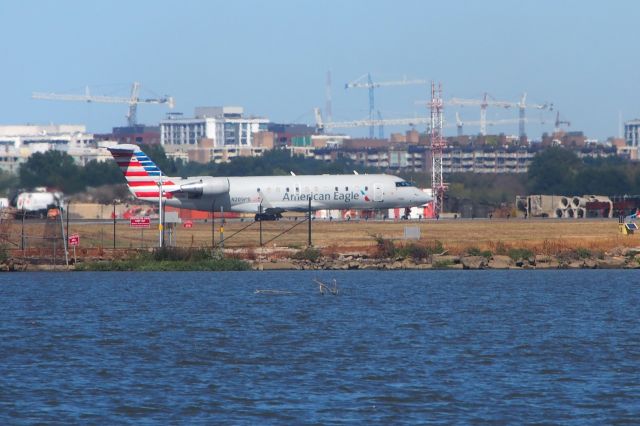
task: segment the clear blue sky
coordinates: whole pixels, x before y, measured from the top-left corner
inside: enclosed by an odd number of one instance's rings
[[[247,113],[265,116],[277,122],[313,122],[313,106],[324,107],[326,70],[333,72],[333,113],[335,121],[367,117],[368,103],[366,89],[344,91],[344,84],[369,71],[377,81],[417,78],[442,81],[445,97],[480,97],[485,90],[498,99],[517,100],[524,90],[531,102],[552,101],[574,129],[600,139],[617,135],[619,111],[624,119],[639,117],[640,59],[637,48],[640,1],[404,1],[343,0],[299,1],[23,1],[0,0],[2,69],[0,83],[0,124],[49,123],[86,124],[90,132],[105,132],[115,125],[123,125],[126,105],[89,104],[31,100],[32,91],[81,93],[88,84],[94,93],[127,96],[132,81],[142,82],[144,98],[170,94],[176,98],[177,110],[191,116],[196,105],[241,105]],[[376,94],[377,108],[388,118],[427,113],[413,102],[427,97],[427,89],[417,86],[379,89]],[[167,111],[163,106],[144,105],[139,108],[139,122],[157,123]],[[489,110],[489,118],[515,118],[517,111]],[[478,120],[479,110],[466,106],[460,113],[465,120]],[[529,137],[538,138],[544,127],[528,125]],[[554,114],[547,114],[546,130],[551,130]],[[455,121],[452,107],[445,113],[449,122]],[[517,124],[503,130],[516,134]],[[365,136],[369,131],[363,127],[357,133]],[[445,133],[455,135],[455,127]]]

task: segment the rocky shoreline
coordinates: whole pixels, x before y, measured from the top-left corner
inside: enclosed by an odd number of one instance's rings
[[[266,270],[474,270],[491,269],[498,270],[559,269],[640,269],[640,248],[617,247],[611,250],[593,255],[573,252],[556,255],[538,254],[519,257],[512,255],[476,255],[433,254],[423,258],[418,258],[407,256],[382,257],[359,253],[326,255],[319,254],[309,259],[299,255],[305,251],[267,252],[249,259],[236,251],[225,252],[225,256],[245,261],[250,269],[261,271]],[[41,271],[75,271],[74,266],[29,263],[26,259],[10,258],[0,263],[0,272]]]
[[[507,269],[519,270],[532,269],[640,269],[640,248],[632,248],[620,247],[598,256],[579,257],[575,256],[539,254],[515,259],[507,255],[493,255],[489,256],[475,255],[450,255],[446,254],[432,255],[427,258],[419,259],[397,257],[393,258],[372,258],[365,255],[342,255],[335,258],[327,257],[321,257],[315,260],[288,258],[259,259],[251,262],[254,270],[428,270],[432,269],[445,270],[449,269],[456,270]]]

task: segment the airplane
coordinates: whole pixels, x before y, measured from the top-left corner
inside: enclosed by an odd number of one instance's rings
[[[154,162],[135,144],[120,144],[108,148],[124,175],[130,192],[139,200],[158,203],[162,191],[162,202],[173,207],[205,211],[218,211],[246,213],[255,213],[255,221],[280,219],[285,211],[302,212],[329,209],[365,209],[408,208],[423,205],[433,199],[409,182],[397,176],[381,174],[301,175],[229,177],[199,176],[183,178],[165,176]]]

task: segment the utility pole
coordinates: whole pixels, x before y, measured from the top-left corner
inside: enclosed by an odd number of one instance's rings
[[[312,216],[311,203],[311,199],[312,197],[309,198],[308,209],[308,246],[311,247],[312,245],[312,238],[311,240],[312,232]]]
[[[262,213],[263,211],[262,202],[259,206],[259,219],[260,217],[259,224],[259,239],[260,247],[264,246],[263,245],[262,223]]]
[[[161,249],[164,245],[164,220],[162,199],[163,195],[162,180],[162,173],[160,172],[159,180],[158,184],[159,188],[159,217],[158,215],[159,221],[159,246]]]
[[[113,203],[113,248],[115,251],[116,245],[116,206],[117,200],[114,200]]]
[[[215,247],[215,200],[214,198],[212,202],[211,215],[211,244],[213,250]]]

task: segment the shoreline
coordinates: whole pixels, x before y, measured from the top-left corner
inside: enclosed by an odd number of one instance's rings
[[[139,264],[131,263],[131,259],[98,259],[79,262],[82,271],[227,271],[250,270],[256,271],[279,270],[512,270],[585,269],[640,269],[640,248],[616,247],[615,249],[601,253],[597,256],[587,255],[583,252],[566,253],[558,255],[535,254],[519,257],[511,255],[474,255],[432,254],[423,258],[413,258],[409,256],[379,257],[355,253],[347,255],[327,256],[321,254],[310,259],[305,257],[309,249],[287,254],[281,252],[253,259],[242,258],[233,253],[222,258],[233,263],[221,264],[212,263],[207,270],[200,263],[191,261],[148,261]],[[75,265],[32,264],[20,259],[10,259],[0,264],[0,272],[29,272],[38,271],[73,272],[77,270]]]

